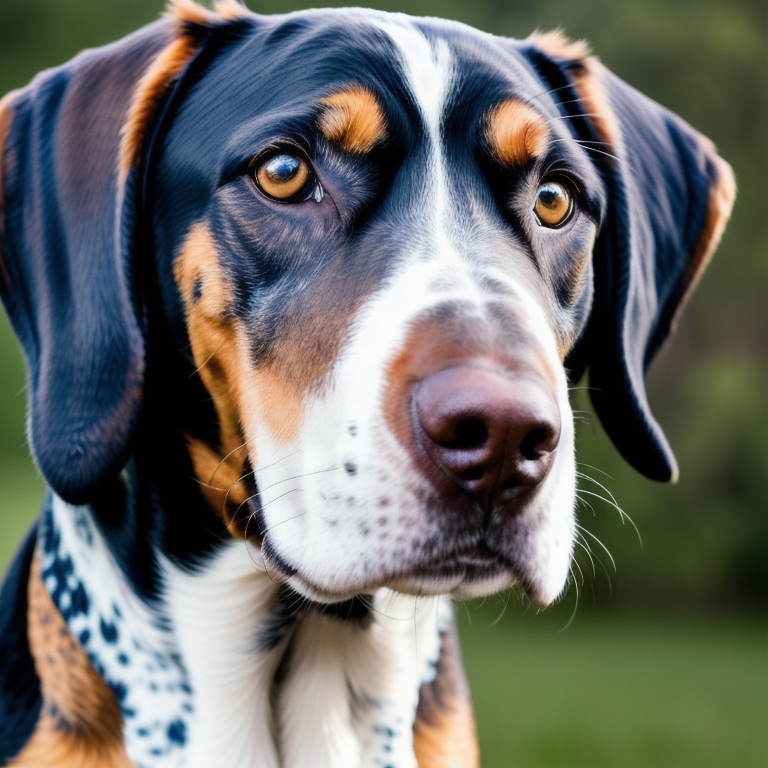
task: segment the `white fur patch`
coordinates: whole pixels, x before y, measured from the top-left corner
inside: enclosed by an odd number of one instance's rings
[[[280,699],[280,727],[286,768],[351,768],[392,765],[401,768],[416,768],[413,747],[413,726],[421,683],[431,681],[440,650],[439,633],[450,621],[451,607],[443,598],[413,598],[382,590],[373,599],[374,623],[366,628],[346,624],[317,615],[307,617],[297,631],[293,644],[290,667]]]
[[[260,566],[258,553],[250,553],[242,541],[232,541],[223,546],[220,552],[199,572],[187,573],[169,563],[165,563],[165,601],[180,653],[183,658],[194,695],[195,705],[185,768],[208,768],[213,765],[276,768],[280,765],[274,735],[274,726],[270,699],[271,683],[285,648],[284,642],[269,652],[258,650],[257,641],[260,622],[264,622],[276,600],[276,587]]]

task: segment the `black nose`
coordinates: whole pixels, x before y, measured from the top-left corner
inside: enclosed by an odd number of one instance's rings
[[[412,427],[417,441],[440,471],[459,487],[477,499],[486,510],[509,501],[540,484],[550,471],[560,436],[560,419],[557,404],[543,383],[531,375],[503,372],[467,366],[458,366],[445,369],[418,382],[412,389],[411,410]]]

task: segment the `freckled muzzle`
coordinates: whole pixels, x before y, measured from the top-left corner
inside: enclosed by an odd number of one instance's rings
[[[474,499],[487,515],[498,506],[510,504],[539,486],[551,471],[560,438],[561,428],[559,408],[542,380],[529,371],[509,372],[467,364],[445,368],[417,382],[411,389],[410,410],[416,463],[448,501],[458,488]]]

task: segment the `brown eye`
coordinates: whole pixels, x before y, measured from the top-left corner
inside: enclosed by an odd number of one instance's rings
[[[551,228],[556,228],[566,223],[570,218],[573,211],[573,202],[571,194],[563,184],[551,181],[540,184],[537,190],[534,206],[534,212],[540,225]]]
[[[258,169],[256,173],[256,180],[258,185],[264,193],[273,198],[280,200],[286,200],[298,194],[305,186],[310,174],[308,163],[303,158],[290,154],[285,153],[275,155],[266,160]]]

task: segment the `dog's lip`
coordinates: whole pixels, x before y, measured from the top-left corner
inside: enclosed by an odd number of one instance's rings
[[[342,602],[362,594],[370,594],[381,588],[391,589],[397,592],[417,596],[427,596],[448,595],[459,599],[486,596],[519,583],[534,604],[544,607],[547,603],[539,598],[535,586],[519,575],[518,571],[506,556],[481,541],[475,545],[465,547],[449,556],[437,557],[397,572],[385,573],[379,578],[345,587],[327,587],[318,583],[287,563],[273,551],[262,552],[265,566],[271,577],[277,583],[290,585],[295,591],[316,602],[327,604]]]
[[[459,566],[471,568],[476,567],[486,568],[491,566],[502,567],[512,570],[514,568],[506,556],[489,545],[483,538],[475,543],[454,551],[450,557],[443,556],[434,558],[418,565],[416,570],[430,571]]]

